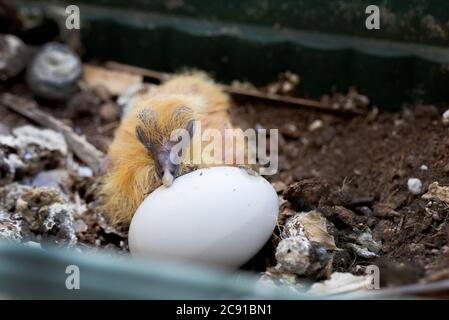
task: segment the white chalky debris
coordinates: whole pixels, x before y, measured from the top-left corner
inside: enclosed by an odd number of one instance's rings
[[[66,144],[64,136],[60,133],[49,129],[41,129],[28,125],[20,127],[13,129],[13,135],[4,136],[0,136],[0,144],[16,149],[25,149],[31,145],[36,145],[44,149],[51,151],[59,151],[62,155],[66,155],[68,148]]]
[[[327,231],[328,221],[318,212],[314,211],[298,213],[288,219],[280,236],[283,238],[277,246],[275,256],[278,263],[277,267],[280,271],[292,273],[299,275],[314,276],[320,274],[328,264],[329,258],[327,250],[333,251],[338,249],[335,244],[334,238]]]
[[[285,271],[290,272],[297,274],[302,275],[306,273],[311,263],[310,248],[310,242],[306,237],[302,236],[294,236],[296,237],[291,237],[281,240],[277,247],[275,256],[279,264],[281,269]]]
[[[12,219],[8,216],[1,210],[0,211],[0,239],[6,239],[13,242],[19,242],[22,240],[21,229],[21,225],[20,221],[14,220]]]

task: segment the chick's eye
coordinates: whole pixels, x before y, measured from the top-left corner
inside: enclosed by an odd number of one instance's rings
[[[145,147],[148,151],[149,152],[153,153],[153,145],[150,140],[146,135],[141,127],[137,126],[136,129],[136,136],[138,139]]]

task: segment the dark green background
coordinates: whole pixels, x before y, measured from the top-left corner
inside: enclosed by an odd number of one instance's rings
[[[301,92],[303,96],[316,98],[334,89],[345,90],[351,85],[355,85],[361,92],[367,94],[375,104],[385,108],[395,108],[405,101],[444,102],[449,101],[449,73],[446,68],[449,63],[449,1],[432,0],[396,1],[310,1],[275,0],[219,1],[182,0],[154,1],[84,0],[69,2],[80,4],[81,10],[83,43],[89,56],[116,60],[164,71],[176,71],[186,67],[193,67],[207,70],[220,80],[227,82],[235,79],[246,80],[259,84],[274,80],[279,72],[290,70],[299,74],[302,80]],[[377,4],[381,10],[381,30],[366,30],[365,25],[365,9],[368,4]],[[52,3],[64,4],[60,0]]]

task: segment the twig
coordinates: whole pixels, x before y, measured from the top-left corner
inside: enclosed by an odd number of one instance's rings
[[[297,106],[303,106],[329,112],[336,112],[357,114],[361,114],[361,112],[357,110],[352,110],[334,109],[320,101],[309,99],[285,96],[274,94],[267,94],[260,91],[236,88],[228,85],[220,84],[223,90],[233,95],[238,95],[270,101],[284,103]],[[152,78],[162,82],[170,79],[173,75],[171,74],[148,69],[111,61],[106,63],[106,67],[111,69],[140,75]]]
[[[161,81],[165,81],[171,78],[172,76],[171,74],[157,71],[144,68],[140,67],[133,66],[125,64],[112,61],[105,63],[105,67],[115,70],[130,73],[136,74],[152,78]]]
[[[63,134],[67,142],[68,146],[77,157],[92,169],[95,173],[99,173],[101,169],[101,162],[104,156],[104,154],[95,147],[73,131],[71,127],[68,126],[59,120],[39,109],[35,101],[16,96],[8,93],[0,94],[0,104],[21,115],[37,123],[42,126],[54,130]]]

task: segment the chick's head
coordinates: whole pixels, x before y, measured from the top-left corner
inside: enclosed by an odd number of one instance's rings
[[[179,174],[181,161],[183,156],[182,152],[185,152],[194,134],[195,120],[195,114],[194,110],[196,101],[187,98],[179,97],[161,97],[158,99],[152,99],[151,104],[153,105],[142,106],[137,109],[137,124],[135,129],[136,137],[143,145],[150,156],[152,157],[157,175],[161,180],[164,186],[170,186],[174,180]]]

